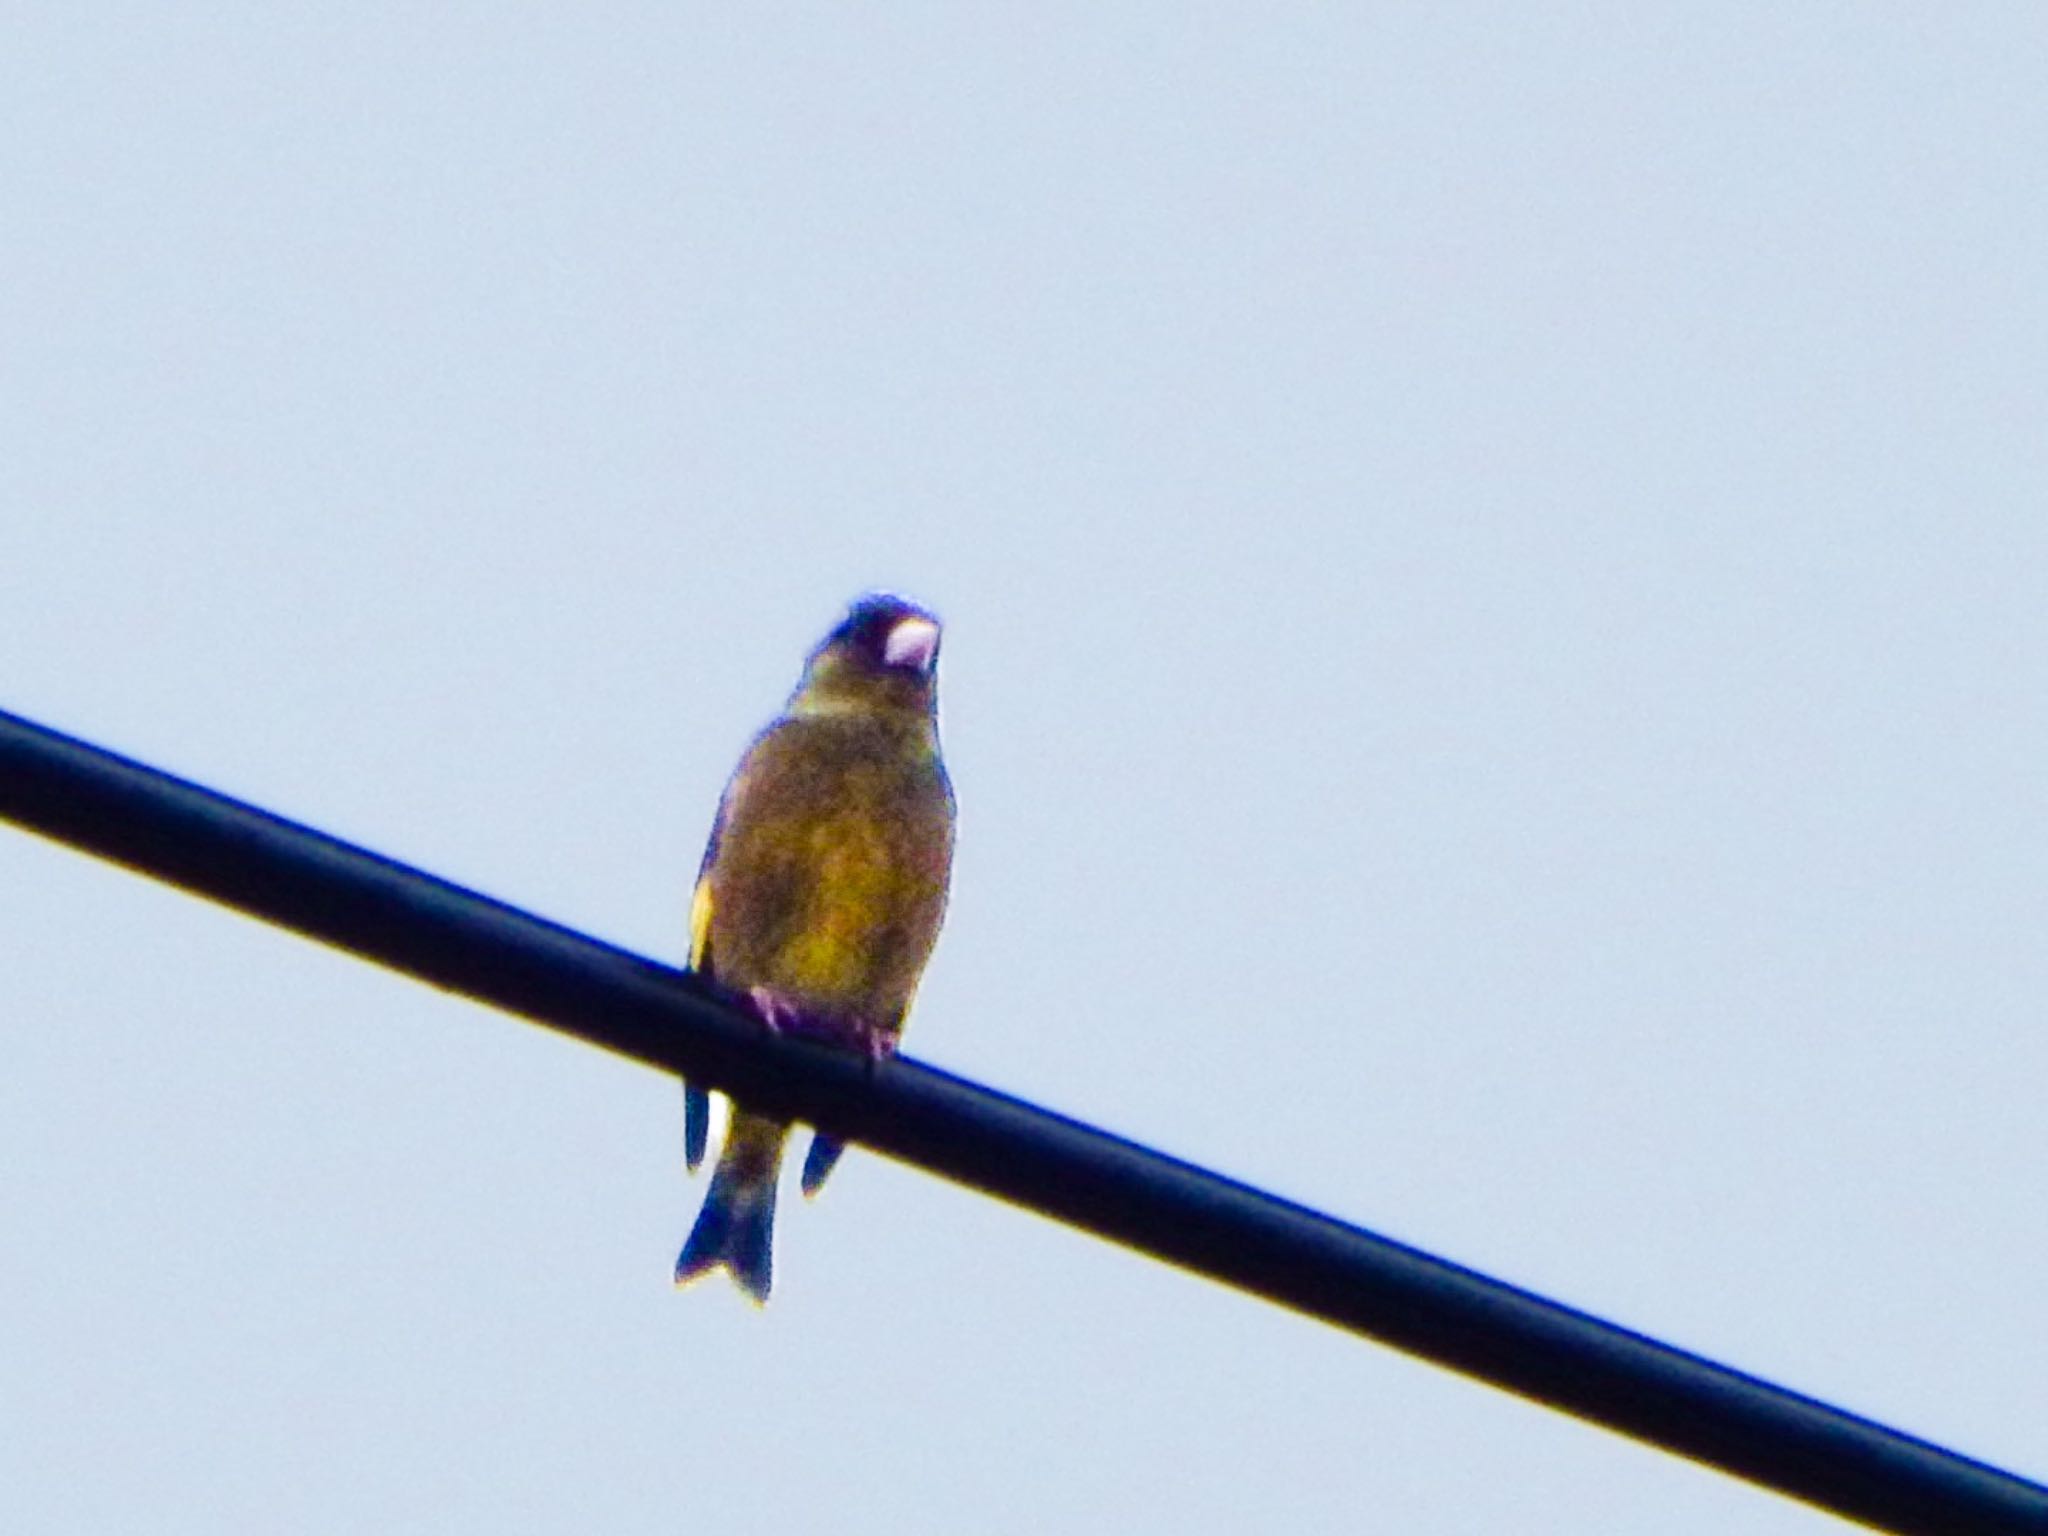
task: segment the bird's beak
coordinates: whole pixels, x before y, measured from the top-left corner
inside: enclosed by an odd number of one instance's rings
[[[890,630],[884,644],[883,657],[886,665],[922,671],[929,670],[936,655],[940,633],[938,624],[925,617],[909,617],[901,620]]]

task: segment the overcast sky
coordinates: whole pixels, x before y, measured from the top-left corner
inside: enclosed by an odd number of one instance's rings
[[[942,719],[962,812],[954,906],[908,1037],[909,1052],[2030,1476],[2048,1478],[2044,811],[2048,811],[2048,14],[2035,6],[1523,6],[335,6],[39,6],[12,18],[0,80],[0,703],[651,955],[680,958],[687,888],[727,769],[854,592],[896,586],[947,618]],[[3,828],[0,931],[8,979],[0,1126],[0,1484],[22,1531],[801,1532],[1819,1533],[1826,1516],[857,1152],[815,1207],[785,1193],[773,1305],[668,1280],[695,1206],[672,1081]]]

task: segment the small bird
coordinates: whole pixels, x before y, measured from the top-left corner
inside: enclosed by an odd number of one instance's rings
[[[749,745],[724,792],[691,900],[690,969],[745,997],[765,1028],[825,1037],[878,1059],[892,1054],[945,914],[956,812],[937,737],[936,674],[941,625],[931,613],[896,596],[863,596],[811,654],[787,708]],[[777,1177],[790,1126],[735,1104],[708,1195],[675,1267],[678,1286],[722,1266],[750,1299],[765,1304],[771,1286],[771,1240]],[[708,1138],[709,1094],[700,1084],[686,1084],[685,1151],[691,1170],[701,1162]],[[816,1194],[844,1147],[821,1132],[813,1136],[801,1182],[806,1195]]]

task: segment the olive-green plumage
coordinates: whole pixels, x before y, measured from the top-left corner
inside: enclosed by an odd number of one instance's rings
[[[944,915],[953,839],[953,800],[939,753],[936,722],[937,621],[897,597],[863,598],[812,654],[786,711],[749,746],[725,791],[700,874],[691,913],[691,967],[750,998],[766,1026],[817,1033],[879,1056],[892,1052]],[[677,1264],[679,1285],[722,1265],[757,1302],[768,1296],[774,1194],[788,1126],[735,1106],[706,1204]],[[688,1093],[685,1143],[692,1168],[703,1154],[708,1105],[701,1088]],[[838,1157],[838,1143],[819,1135],[806,1162],[804,1189],[813,1194]]]

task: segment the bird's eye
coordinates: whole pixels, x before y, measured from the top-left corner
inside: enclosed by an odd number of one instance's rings
[[[920,671],[929,670],[935,659],[939,638],[939,626],[932,620],[920,616],[901,619],[890,628],[883,645],[883,660],[886,665]]]

